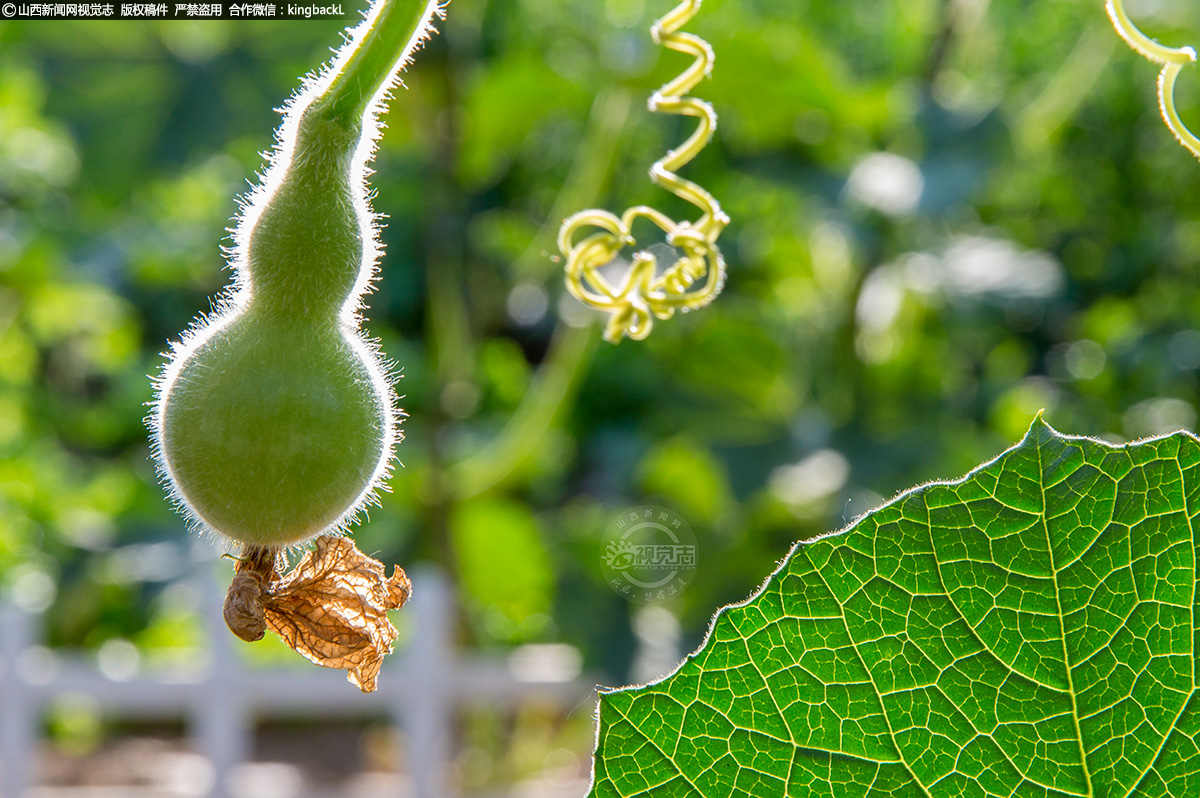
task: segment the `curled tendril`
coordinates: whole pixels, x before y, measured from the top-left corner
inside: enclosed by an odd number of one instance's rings
[[[1195,155],[1200,158],[1200,139],[1182,121],[1176,108],[1174,96],[1175,86],[1179,74],[1184,66],[1197,61],[1196,51],[1192,47],[1168,48],[1150,39],[1133,24],[1124,7],[1124,0],[1107,0],[1107,11],[1117,32],[1134,50],[1151,61],[1162,65],[1158,86],[1160,108],[1166,125],[1183,145]]]
[[[650,111],[694,117],[700,121],[696,131],[678,148],[670,151],[650,168],[651,181],[699,208],[703,213],[699,220],[676,222],[656,209],[646,206],[629,207],[620,217],[603,210],[585,210],[565,219],[557,242],[566,259],[566,283],[570,293],[586,304],[610,314],[604,337],[615,344],[624,336],[640,341],[650,333],[654,318],[667,319],[678,310],[686,311],[708,305],[723,288],[726,267],[716,241],[729,220],[711,194],[693,182],[677,176],[676,171],[691,161],[712,140],[718,117],[710,104],[686,94],[710,74],[714,56],[709,44],[697,36],[679,30],[698,13],[702,0],[685,0],[651,26],[653,42],[668,49],[695,56],[695,61],[682,73],[661,87],[649,100]],[[655,256],[645,250],[634,253],[632,264],[619,285],[614,286],[599,271],[625,247],[636,245],[631,228],[637,220],[647,219],[663,231],[667,243],[682,253],[675,263],[659,273]],[[598,230],[579,239],[578,233],[586,227]]]

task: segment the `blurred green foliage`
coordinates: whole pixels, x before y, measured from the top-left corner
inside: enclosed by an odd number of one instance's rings
[[[388,252],[366,324],[398,366],[408,418],[391,491],[354,534],[363,550],[407,566],[432,559],[457,579],[466,611],[463,640],[485,646],[556,640],[579,645],[588,667],[622,683],[633,655],[632,608],[603,584],[599,536],[617,512],[642,502],[669,506],[686,517],[699,538],[699,577],[672,605],[692,646],[716,605],[745,597],[793,541],[839,527],[884,497],[926,479],[955,477],[1017,439],[1040,407],[1058,429],[1122,440],[1194,425],[1200,353],[1200,166],[1172,140],[1156,115],[1152,67],[1119,44],[1098,0],[1026,3],[949,0],[825,3],[814,0],[708,0],[695,27],[717,50],[714,78],[700,88],[722,117],[717,140],[686,172],[720,198],[733,220],[727,238],[729,285],[713,307],[658,325],[648,342],[601,345],[582,308],[564,296],[552,240],[563,215],[579,209],[652,202],[681,217],[689,213],[650,185],[644,168],[688,133],[689,123],[645,113],[642,100],[683,61],[652,46],[645,29],[667,0],[454,0],[441,34],[419,58],[392,104],[373,179]],[[173,583],[187,568],[190,539],[156,484],[142,420],[163,349],[226,283],[218,243],[278,119],[273,111],[339,39],[337,21],[215,23],[7,23],[0,25],[0,581],[26,606],[47,607],[51,643],[93,647],[130,638],[148,655],[198,639],[192,600]],[[1129,8],[1148,33],[1174,45],[1200,41],[1200,6],[1186,0],[1156,0]],[[1200,91],[1193,70],[1180,81],[1181,114],[1200,121]]]

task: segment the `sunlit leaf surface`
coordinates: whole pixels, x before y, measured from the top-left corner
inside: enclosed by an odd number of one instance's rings
[[[1109,798],[1200,795],[1200,717],[1196,698],[1196,519],[1200,469],[1200,441],[1185,433],[1119,447],[1058,434],[1038,419],[1021,443],[957,482],[919,487],[862,518],[845,533],[798,546],[753,599],[720,612],[705,643],[674,675],[650,686],[603,694],[594,784],[596,796],[828,796],[832,798],[1002,796]]]

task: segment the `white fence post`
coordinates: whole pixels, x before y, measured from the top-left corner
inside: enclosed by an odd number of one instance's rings
[[[416,625],[415,632],[406,652],[406,688],[407,707],[401,705],[398,709],[405,739],[405,760],[412,779],[415,798],[446,798],[449,794],[448,766],[452,758],[451,739],[454,707],[448,691],[454,668],[453,655],[455,628],[454,600],[445,578],[439,571],[424,569],[415,574],[412,601]]]
[[[271,717],[303,716],[374,717],[390,708],[394,723],[404,731],[403,769],[411,778],[410,798],[448,798],[453,794],[451,772],[455,712],[466,700],[512,707],[529,698],[556,701],[571,708],[592,692],[592,684],[579,677],[578,668],[544,667],[553,646],[520,648],[511,658],[474,656],[464,658],[457,644],[457,621],[454,593],[445,576],[434,569],[413,569],[414,597],[404,611],[416,625],[407,644],[384,664],[377,693],[365,696],[346,682],[344,672],[314,668],[263,670],[241,667],[234,639],[223,624],[221,588],[207,562],[200,562],[193,574],[200,592],[209,666],[204,670],[180,669],[114,676],[78,654],[38,651],[41,618],[0,601],[0,798],[21,798],[33,781],[31,767],[40,747],[39,722],[43,708],[57,696],[73,692],[93,698],[101,711],[118,717],[183,718],[196,750],[210,760],[214,778],[209,798],[230,798],[235,789],[230,776],[252,753],[254,723],[259,715]],[[47,664],[34,664],[43,653]]]
[[[37,708],[20,672],[23,656],[36,643],[33,619],[23,610],[11,604],[0,605],[0,764],[3,768],[0,778],[0,794],[5,798],[19,798],[30,782],[29,764],[36,747],[37,740],[36,717]]]
[[[241,668],[236,658],[231,635],[226,628],[222,614],[223,600],[217,580],[207,573],[201,581],[203,596],[203,620],[212,660],[206,676],[193,692],[190,714],[190,731],[197,749],[208,758],[212,766],[214,779],[209,798],[230,798],[231,776],[234,769],[251,755],[254,717],[248,710],[242,687]]]

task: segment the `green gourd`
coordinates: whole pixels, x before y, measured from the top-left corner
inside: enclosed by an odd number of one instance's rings
[[[380,128],[377,118],[398,75],[442,11],[436,0],[378,0],[324,72],[309,79],[286,107],[275,150],[259,186],[248,196],[236,226],[230,260],[235,279],[210,316],[200,318],[174,347],[160,378],[151,423],[155,452],[164,481],[179,507],[195,525],[249,547],[280,548],[343,529],[374,497],[390,470],[400,417],[386,366],[360,328],[361,299],[373,280],[380,251],[375,215],[369,206],[366,176]]]

